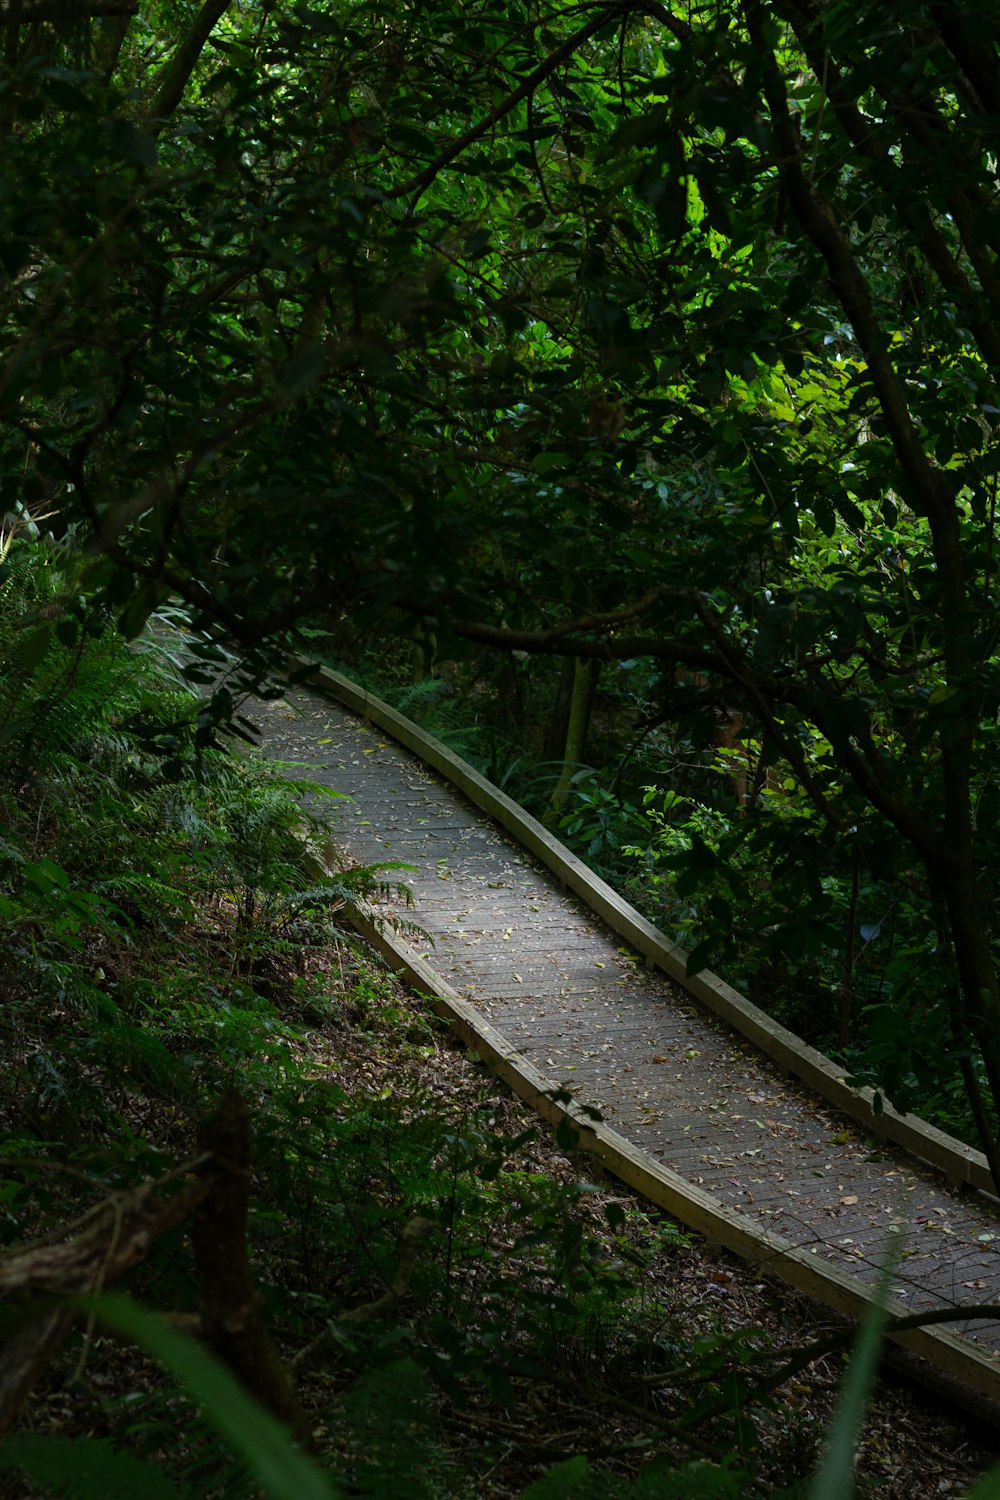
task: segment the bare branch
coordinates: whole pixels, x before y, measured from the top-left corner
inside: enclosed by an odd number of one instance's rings
[[[158,1184],[146,1183],[129,1194],[117,1195],[100,1206],[91,1226],[75,1238],[60,1244],[33,1245],[11,1252],[0,1259],[0,1294],[3,1298],[92,1294],[117,1279],[126,1270],[146,1258],[155,1240],[182,1221],[207,1193],[209,1184],[197,1181],[165,1199],[157,1190]],[[60,1305],[29,1316],[4,1346],[0,1360],[0,1440],[9,1431],[26,1404],[37,1381],[79,1317],[79,1310]]]

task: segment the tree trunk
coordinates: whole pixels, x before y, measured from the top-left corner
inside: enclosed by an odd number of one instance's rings
[[[225,1095],[215,1115],[199,1130],[199,1144],[207,1158],[200,1174],[212,1187],[194,1214],[192,1236],[201,1289],[201,1322],[203,1335],[253,1396],[289,1426],[300,1443],[310,1446],[309,1425],[293,1383],[267,1327],[251,1271],[246,1242],[251,1173],[249,1120],[241,1096],[233,1089]]]
[[[569,798],[573,777],[579,769],[583,760],[596,686],[600,670],[600,662],[578,658],[573,659],[573,676],[560,775],[550,803],[550,813],[556,817],[564,810]]]
[[[953,864],[946,874],[934,871],[948,920],[958,974],[960,994],[952,1008],[957,1022],[957,1032],[973,1039],[983,1062],[992,1118],[987,1115],[973,1071],[963,1067],[963,1075],[982,1144],[995,1183],[1000,1193],[1000,986],[990,942],[990,933],[979,896],[972,854],[958,869]]]

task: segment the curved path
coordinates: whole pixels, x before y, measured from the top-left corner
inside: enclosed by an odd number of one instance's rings
[[[410,918],[427,934],[389,946],[418,987],[446,997],[446,1008],[518,1088],[550,1116],[558,1112],[544,1096],[550,1079],[604,1116],[589,1142],[620,1175],[689,1224],[841,1310],[858,1314],[888,1260],[894,1314],[1000,1302],[1000,1204],[981,1190],[952,1186],[909,1154],[880,1145],[702,1008],[686,988],[644,966],[644,958],[481,812],[373,723],[360,720],[317,693],[300,690],[255,710],[263,745],[310,768],[304,773],[352,799],[323,804],[337,845],[363,864],[399,859],[415,867],[403,875],[415,898]],[[1000,1406],[1000,1323],[961,1318],[944,1328],[899,1337],[915,1351]],[[938,1152],[956,1175],[982,1180],[978,1155],[925,1131],[927,1157]],[[802,1048],[807,1077],[817,1055]],[[337,691],[343,681],[325,673],[327,690]],[[825,1063],[837,1099],[836,1070]]]

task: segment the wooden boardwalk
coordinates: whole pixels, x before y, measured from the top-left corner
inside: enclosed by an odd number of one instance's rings
[[[653,972],[554,878],[455,791],[373,725],[361,722],[318,694],[298,690],[287,699],[255,708],[264,747],[309,768],[298,771],[352,799],[324,804],[336,842],[361,864],[400,859],[416,867],[403,875],[415,898],[411,916],[429,935],[416,941],[435,969],[545,1075],[564,1084],[622,1135],[745,1219],[873,1285],[887,1258],[893,1262],[892,1296],[909,1310],[1000,1302],[1000,1204],[982,1192],[950,1188],[938,1175],[902,1153],[881,1149],[700,1008],[682,988]],[[1000,1323],[958,1321],[951,1328],[1000,1361]]]

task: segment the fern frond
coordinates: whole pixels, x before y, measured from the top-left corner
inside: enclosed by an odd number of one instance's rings
[[[93,883],[91,889],[98,896],[110,896],[116,902],[126,901],[146,920],[161,920],[166,913],[183,920],[190,920],[195,912],[191,899],[175,885],[168,884],[149,874],[130,871],[123,871]]]
[[[121,1500],[194,1500],[193,1492],[188,1488],[180,1489],[171,1483],[158,1465],[119,1451],[107,1440],[94,1438],[69,1438],[57,1433],[41,1436],[26,1434],[9,1438],[0,1451],[0,1470],[19,1469],[43,1488],[46,1494],[65,1500],[107,1500],[110,1495]]]

